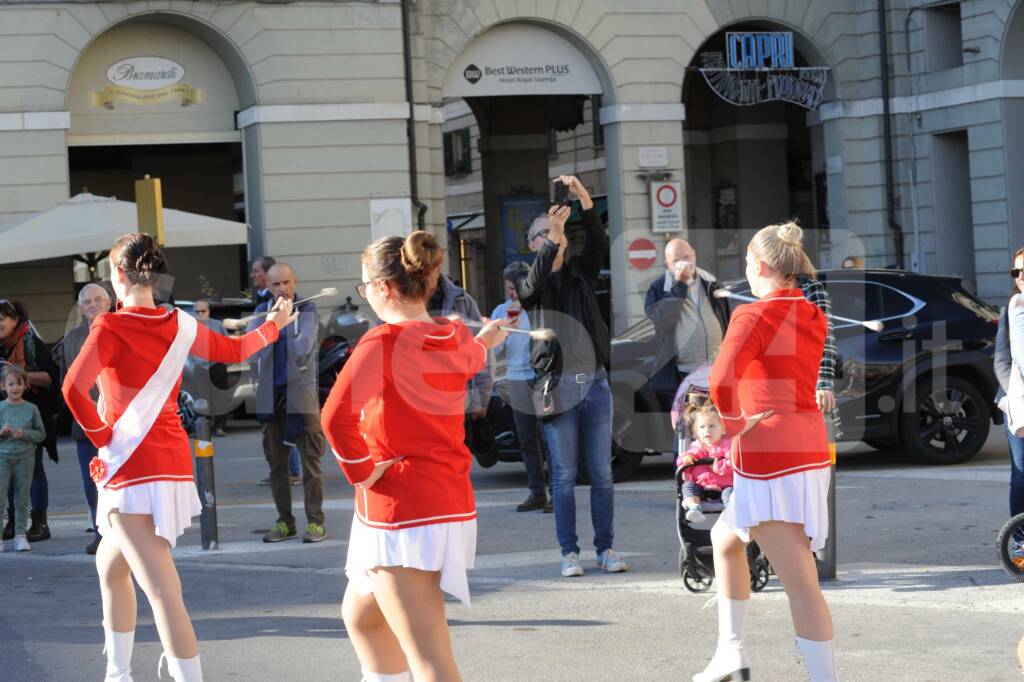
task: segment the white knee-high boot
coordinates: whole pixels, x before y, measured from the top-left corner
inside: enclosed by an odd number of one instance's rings
[[[202,682],[203,678],[199,655],[186,659],[175,658],[163,653],[158,663],[158,678],[160,678],[160,670],[162,663],[166,658],[168,671],[171,678],[174,682]]]
[[[362,671],[362,682],[413,682],[410,671],[406,671],[399,673],[387,674],[368,671],[364,669]]]
[[[836,682],[838,678],[835,666],[833,640],[823,641],[810,640],[797,636],[796,643],[808,671],[811,682]]]
[[[130,664],[133,648],[135,631],[119,632],[104,627],[105,640],[104,653],[106,654],[107,662],[104,682],[133,682]]]
[[[750,674],[743,648],[743,634],[749,600],[734,600],[718,595],[719,636],[716,651],[712,660],[704,671],[693,676],[693,682],[743,682],[750,679]]]

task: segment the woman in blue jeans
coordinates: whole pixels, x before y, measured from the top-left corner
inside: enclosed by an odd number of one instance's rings
[[[1012,345],[1010,329],[1012,323],[1024,324],[1024,315],[1018,312],[1011,320],[1006,307],[1001,310],[996,340],[994,359],[994,368],[1000,387],[996,399],[1002,398],[1008,388],[1013,356],[1024,357],[1024,348],[1017,348]],[[1010,516],[1024,513],[1024,438],[1015,436],[1006,430],[1011,459],[1010,489],[1009,498]],[[1014,281],[1014,288],[1011,294],[1024,293],[1024,246],[1014,253],[1010,274]],[[1018,547],[1017,551],[1024,554],[1024,549]]]

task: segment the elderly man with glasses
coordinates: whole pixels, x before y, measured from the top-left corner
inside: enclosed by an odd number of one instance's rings
[[[62,385],[67,371],[78,355],[89,333],[92,324],[98,316],[110,310],[112,298],[107,290],[100,284],[88,283],[79,291],[77,304],[82,320],[79,324],[66,333],[61,343],[60,366],[60,376]],[[95,554],[102,538],[96,529],[97,489],[89,473],[89,463],[97,454],[97,449],[86,436],[82,428],[76,421],[72,420],[71,433],[76,445],[84,491],[89,509],[95,539],[86,548],[87,554]],[[98,398],[98,391],[94,387],[91,393],[92,399]]]
[[[652,282],[646,294],[645,311],[656,327],[659,344],[655,356],[650,384],[662,407],[669,408],[673,397],[681,381],[696,368],[713,360],[721,344],[730,314],[726,299],[715,297],[714,292],[721,288],[714,276],[697,266],[697,254],[690,244],[682,239],[672,239],[666,245],[664,253],[666,272]]]

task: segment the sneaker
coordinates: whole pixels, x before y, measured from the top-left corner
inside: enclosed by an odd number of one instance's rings
[[[610,573],[627,572],[629,568],[625,561],[621,559],[613,549],[608,549],[597,555],[597,567],[604,571]]]
[[[268,543],[278,542],[297,537],[297,532],[295,528],[289,527],[285,522],[279,521],[264,535],[263,542]]]
[[[687,522],[692,523],[700,523],[705,520],[705,516],[702,511],[701,507],[697,506],[695,507],[688,507],[685,515]]]
[[[25,535],[17,535],[14,539],[14,548],[16,552],[23,552],[30,551],[31,547]]]
[[[303,543],[317,543],[323,541],[326,537],[326,532],[324,526],[314,523],[309,523],[306,531],[303,537]]]
[[[584,571],[580,563],[578,553],[574,552],[563,556],[561,566],[561,575],[564,577],[576,577],[584,575]]]
[[[290,486],[296,486],[301,485],[302,480],[300,475],[290,475],[289,480],[290,478]]]
[[[14,519],[12,514],[8,516],[7,521],[3,528],[2,535],[2,540],[13,540],[15,532],[14,529]]]
[[[93,541],[87,546],[85,551],[89,555],[95,555],[101,542],[102,536],[96,535]]]
[[[531,494],[527,499],[516,507],[516,512],[527,512],[542,509],[546,506],[548,501],[546,495],[535,495]]]
[[[222,428],[217,428],[213,430],[213,434],[211,434],[215,437],[224,437],[227,435],[224,429]]]

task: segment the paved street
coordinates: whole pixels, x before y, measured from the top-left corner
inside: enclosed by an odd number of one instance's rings
[[[923,469],[901,455],[876,453],[863,446],[841,456],[838,489],[840,579],[826,588],[836,621],[838,661],[842,680],[1016,680],[1014,653],[1024,598],[996,564],[994,538],[1006,517],[1007,466],[1002,431],[994,431],[985,452],[966,466]],[[603,575],[592,569],[580,579],[560,579],[551,515],[514,513],[526,490],[521,468],[504,464],[474,473],[480,512],[477,569],[471,573],[473,608],[452,604],[449,611],[457,657],[466,680],[681,680],[699,670],[713,651],[717,614],[707,595],[689,595],[678,576],[670,463],[666,458],[648,460],[637,480],[616,486],[616,546],[632,565],[626,575]],[[176,553],[208,680],[359,680],[358,666],[337,613],[345,581],[342,569],[351,514],[351,493],[331,459],[326,458],[328,541],[318,545],[260,543],[260,536],[275,519],[268,488],[255,485],[266,473],[256,427],[241,425],[215,443],[222,550],[205,553],[199,548],[198,523],[182,538]],[[82,551],[87,541],[80,480],[69,442],[60,465],[50,467],[52,540],[36,544],[31,554],[0,553],[0,583],[4,596],[0,613],[0,680],[101,680],[103,664],[98,587],[91,561]],[[774,577],[764,593],[753,596],[748,647],[756,680],[801,680],[782,589]],[[144,598],[140,598],[140,620],[133,662],[137,681],[153,680],[161,651]],[[582,546],[590,543],[586,488],[578,490]]]

